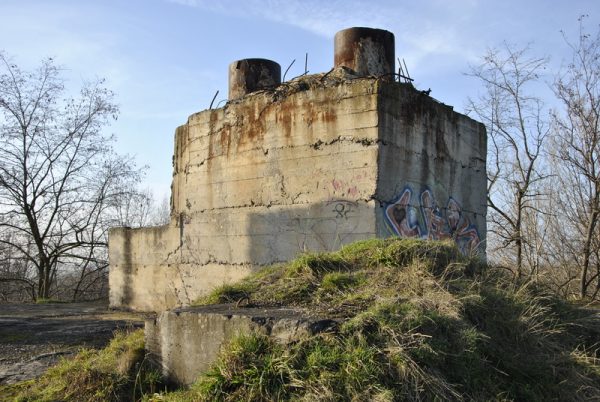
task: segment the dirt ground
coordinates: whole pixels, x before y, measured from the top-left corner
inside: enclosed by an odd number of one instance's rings
[[[144,318],[139,314],[109,310],[106,303],[55,303],[51,304],[0,304],[0,384],[9,384],[19,381],[35,378],[40,375],[49,367],[57,363],[61,358],[72,355],[82,348],[100,348],[105,346],[112,337],[115,330],[142,327]]]

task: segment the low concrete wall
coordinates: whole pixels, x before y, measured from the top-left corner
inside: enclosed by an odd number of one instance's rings
[[[140,311],[161,311],[167,308],[184,304],[188,305],[194,300],[206,294],[207,290],[223,284],[238,281],[249,274],[252,270],[251,264],[228,264],[226,269],[217,261],[206,261],[202,264],[196,264],[191,261],[182,259],[183,255],[195,254],[195,250],[188,250],[189,244],[184,246],[181,233],[175,225],[139,229],[121,228],[111,228],[109,235],[109,259],[111,263],[109,278],[109,301],[111,307],[122,308]]]
[[[326,251],[338,249],[341,245],[375,236],[375,202],[354,201],[335,199],[330,201],[308,205],[275,206],[268,208],[243,208],[227,210],[208,211],[169,226],[139,229],[117,228],[111,229],[109,236],[109,255],[111,266],[109,278],[110,294],[110,305],[114,308],[126,308],[141,311],[161,311],[178,306],[191,304],[194,300],[218,286],[238,281],[259,267],[289,260],[304,251]]]
[[[223,344],[240,335],[246,335],[255,332],[271,336],[277,341],[287,343],[337,326],[335,321],[304,317],[299,311],[288,309],[274,309],[236,308],[230,305],[214,305],[210,306],[178,309],[162,313],[155,319],[146,320],[145,335],[146,348],[152,359],[160,368],[165,378],[179,385],[188,385],[194,382],[199,375],[207,370],[216,359]]]

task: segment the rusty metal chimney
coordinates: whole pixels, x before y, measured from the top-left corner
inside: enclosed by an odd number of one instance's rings
[[[379,76],[389,74],[389,78],[393,79],[393,74],[395,71],[395,46],[393,33],[385,30],[361,27],[353,27],[337,32],[334,39],[334,67],[344,66],[353,70],[358,74],[362,76]]]
[[[237,60],[229,65],[229,100],[234,100],[240,98],[249,93],[279,85],[281,82],[281,68],[279,64],[271,60],[257,58]]]

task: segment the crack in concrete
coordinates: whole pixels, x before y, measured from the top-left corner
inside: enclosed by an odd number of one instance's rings
[[[303,195],[310,194],[309,192],[300,192],[293,196],[287,197],[292,199],[292,203],[270,202],[267,204],[259,203],[255,203],[252,199],[250,203],[212,208],[207,208],[191,213],[190,218],[197,214],[203,214],[207,212],[215,211],[219,211],[232,209],[253,208],[269,208],[279,206],[283,207],[290,206],[296,206],[309,205],[314,204],[314,202],[308,201],[298,202],[294,202]],[[363,202],[367,203],[372,200],[376,200],[374,196],[366,198],[352,198],[351,201],[356,202]],[[327,200],[323,200],[323,202],[327,202]]]
[[[377,144],[387,145],[387,142],[381,139],[375,139],[363,137],[364,138],[358,138],[351,136],[339,136],[333,140],[326,142],[321,141],[323,140],[318,140],[314,143],[309,146],[316,150],[320,150],[322,146],[327,146],[332,145],[336,143],[346,142],[360,144],[366,147],[371,146]]]
[[[360,144],[366,147],[378,144],[386,145],[391,144],[382,139],[375,139],[363,137],[358,138],[351,136],[338,136],[338,137],[330,141],[325,142],[319,139],[315,143],[298,145],[288,145],[284,146],[267,148],[261,147],[256,147],[250,148],[242,152],[241,154],[254,151],[261,150],[264,155],[268,155],[272,151],[276,151],[284,149],[299,148],[312,148],[318,151],[322,146],[326,146],[344,142],[351,143]],[[197,163],[188,163],[183,170],[182,173],[189,174],[189,167],[195,166],[198,167],[205,165],[210,160],[226,156],[226,152],[222,154],[214,155],[203,159]]]
[[[214,258],[210,258],[203,261],[186,261],[181,264],[190,264],[196,267],[202,267],[210,265],[229,266],[233,266],[246,267],[250,266],[255,267],[262,267],[285,262],[284,260],[278,260],[274,262],[264,263],[260,263],[247,261],[239,262],[230,262]]]

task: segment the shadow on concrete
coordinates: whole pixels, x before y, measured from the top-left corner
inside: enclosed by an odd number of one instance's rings
[[[343,245],[359,240],[376,237],[375,222],[376,218],[373,203],[343,199],[333,199],[329,201],[305,205],[272,206],[267,211],[251,213],[246,231],[251,240],[247,252],[250,262],[257,265],[266,265],[271,263],[288,261],[294,258],[300,253],[305,251],[316,252],[337,250]]]

